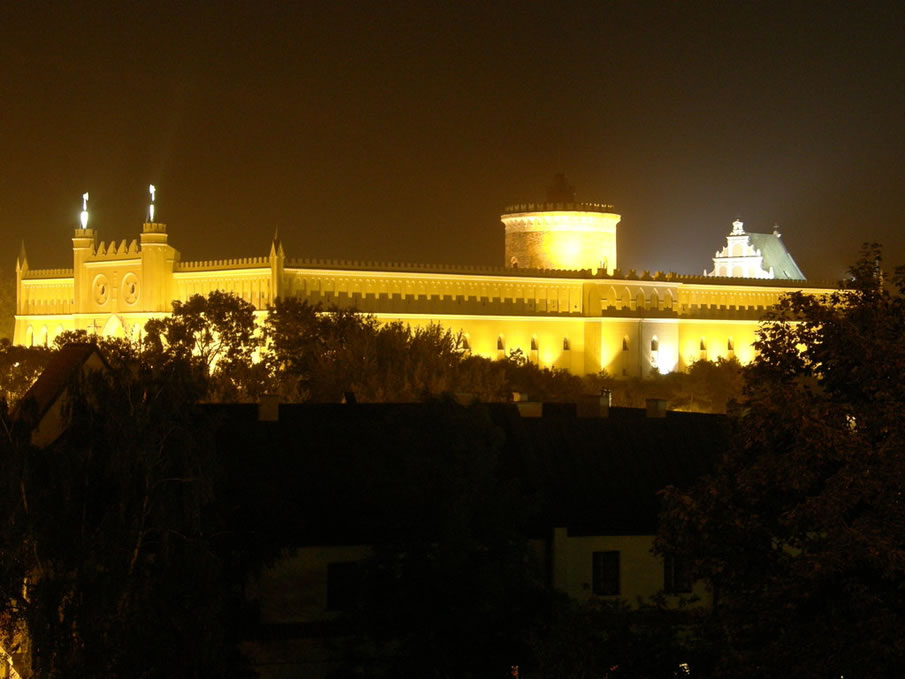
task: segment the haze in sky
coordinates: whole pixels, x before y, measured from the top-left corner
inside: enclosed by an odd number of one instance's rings
[[[618,262],[624,268],[702,273],[738,216],[749,230],[768,232],[779,223],[786,244],[810,280],[838,279],[866,240],[884,243],[890,263],[905,262],[905,2],[594,2],[363,2],[70,3],[65,6],[5,3],[0,8],[0,239],[9,272],[23,238],[33,267],[71,266],[71,230],[77,226],[82,193],[90,192],[91,223],[104,241],[136,238],[147,213],[147,185],[156,185],[158,218],[167,223],[171,242],[187,260],[266,255],[277,228],[289,256],[495,265],[503,263],[502,208],[510,203],[542,199],[554,173],[565,172],[581,200],[612,203],[621,215]]]

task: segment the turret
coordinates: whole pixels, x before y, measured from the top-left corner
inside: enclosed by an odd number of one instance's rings
[[[96,235],[93,229],[89,228],[89,214],[87,207],[88,193],[83,193],[83,203],[79,227],[75,229],[72,240],[73,244],[73,293],[74,313],[86,312],[89,308],[92,281],[87,280],[88,273],[84,265],[87,260],[95,254],[96,248]]]
[[[151,199],[148,214],[148,221],[144,222],[140,242],[140,253],[142,264],[142,296],[141,311],[162,312],[172,311],[172,274],[177,256],[175,249],[168,245],[167,238],[166,224],[155,221],[155,188],[152,184],[149,188]]]
[[[16,262],[16,314],[24,313],[24,297],[22,289],[22,280],[28,269],[28,264],[24,240],[20,245],[20,250]]]
[[[614,213],[611,205],[594,203],[576,202],[573,188],[567,183],[564,175],[558,174],[548,192],[546,202],[510,205],[506,208],[501,218],[505,228],[505,266],[515,268],[558,269],[562,270],[599,269],[612,273],[617,266],[617,251],[616,236],[620,215]]]
[[[282,297],[283,281],[283,275],[285,259],[285,253],[280,239],[276,231],[272,241],[269,257],[271,269],[271,298],[268,303],[273,304],[277,298]]]

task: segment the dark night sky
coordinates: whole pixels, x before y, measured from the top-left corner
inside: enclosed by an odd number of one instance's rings
[[[810,279],[837,279],[865,239],[884,243],[891,263],[905,262],[905,2],[606,2],[580,2],[374,2],[66,3],[5,2],[0,7],[0,238],[7,272],[24,237],[32,266],[71,266],[70,241],[84,191],[90,191],[92,223],[104,241],[136,238],[146,210],[148,183],[158,185],[158,213],[185,259],[265,255],[276,227],[290,256],[501,265],[503,241],[498,215],[507,203],[542,199],[554,172],[566,172],[580,199],[613,203],[621,214],[619,253],[621,267],[701,273],[739,215],[752,231],[767,231],[778,221],[793,255]]]

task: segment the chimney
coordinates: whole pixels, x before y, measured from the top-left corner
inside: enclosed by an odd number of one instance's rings
[[[265,422],[279,422],[279,408],[280,400],[278,395],[274,394],[263,394],[258,405],[258,421]]]
[[[666,417],[667,408],[666,407],[667,403],[665,399],[646,399],[646,417],[649,419],[657,419]]]

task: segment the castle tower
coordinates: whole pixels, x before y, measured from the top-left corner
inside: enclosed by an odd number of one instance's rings
[[[178,253],[167,242],[166,225],[155,220],[156,203],[156,188],[153,184],[149,186],[150,200],[148,215],[148,221],[144,223],[140,243],[141,268],[142,274],[140,299],[142,312],[168,312],[172,310],[173,290],[173,272]],[[137,288],[132,294],[139,295]]]
[[[22,241],[20,247],[20,251],[16,261],[16,308],[15,313],[20,314],[24,312],[24,298],[22,284],[22,280],[29,268],[27,258],[24,241]]]
[[[141,283],[142,293],[141,310],[151,312],[172,312],[172,275],[177,254],[174,248],[168,245],[167,239],[166,224],[155,222],[145,222],[143,226],[140,243],[142,279]]]
[[[73,244],[73,297],[75,314],[87,311],[90,307],[93,281],[89,278],[91,274],[84,264],[95,255],[96,247],[96,234],[92,228],[75,228],[72,240]],[[99,287],[98,294],[106,294],[107,290],[101,290],[102,281],[96,282]]]
[[[267,304],[274,304],[277,299],[282,297],[285,259],[285,253],[281,242],[277,232],[275,233],[272,241],[269,258],[271,269],[271,294]]]
[[[573,187],[569,186],[564,175],[558,174],[548,192],[546,202],[510,205],[506,208],[501,218],[505,228],[505,266],[512,268],[558,269],[564,270],[601,269],[611,273],[617,266],[617,225],[622,217],[614,213],[611,205],[594,203],[576,202]]]

